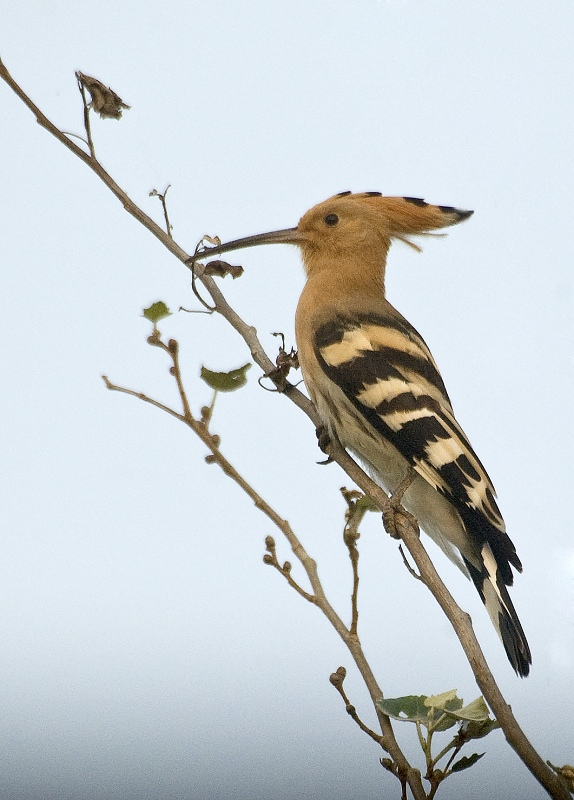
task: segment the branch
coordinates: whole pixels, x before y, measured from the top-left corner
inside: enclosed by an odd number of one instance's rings
[[[190,270],[189,255],[152,219],[136,205],[103,168],[99,162],[75,144],[46,117],[14,80],[0,58],[0,75],[36,117],[37,122],[88,166],[121,202],[126,211],[145,227],[174,255]],[[248,346],[254,361],[262,368],[265,375],[272,375],[277,368],[267,355],[257,337],[255,328],[248,326],[229,305],[211,276],[197,275],[215,302],[217,310],[242,337]],[[305,552],[285,521],[281,520],[272,509],[260,505],[258,496],[251,499],[279,526],[290,543],[292,548],[306,570],[315,593],[316,602],[343,639],[347,632],[345,626],[328,603],[318,577],[316,564]],[[424,800],[425,794],[419,771],[411,767],[396,741],[389,718],[377,709],[377,714],[387,745],[388,751],[407,780],[416,800]],[[374,703],[383,696],[358,641],[354,639],[346,643],[365,682]],[[289,383],[282,391],[311,418],[316,427],[321,422],[310,400]],[[228,476],[235,480],[235,471],[227,461],[218,462]],[[133,392],[110,384],[109,388],[128,393]],[[245,484],[244,490],[250,496],[253,491],[249,485]],[[156,404],[151,399],[143,396],[148,403]],[[237,472],[239,486],[242,480]],[[283,531],[280,523],[285,523]],[[168,412],[177,415],[174,410]]]
[[[210,451],[209,463],[216,463],[253,501],[256,507],[263,512],[282,533],[289,543],[293,552],[304,568],[312,588],[312,595],[302,589],[291,576],[291,566],[288,561],[281,567],[276,557],[274,540],[270,535],[266,539],[267,554],[263,561],[277,568],[295,590],[307,600],[315,604],[325,615],[349,650],[370,694],[383,735],[375,739],[391,756],[395,765],[393,770],[403,785],[408,783],[416,800],[425,800],[426,796],[419,771],[410,765],[397,742],[390,720],[376,705],[376,701],[382,698],[383,694],[371,670],[356,632],[348,629],[327,599],[319,577],[316,563],[308,554],[288,523],[264,500],[231,464],[222,453],[219,446],[219,437],[209,431],[204,420],[197,420],[191,413],[181,374],[178,355],[178,343],[172,339],[165,345],[156,332],[147,339],[151,345],[159,347],[172,357],[172,367],[170,371],[176,382],[183,408],[183,414],[150,398],[146,394],[115,385],[105,375],[103,378],[108,389],[133,396],[162,410],[188,425]]]
[[[572,800],[565,783],[548,768],[522,730],[498,687],[474,633],[470,617],[457,604],[439,576],[418,535],[406,519],[398,515],[398,525],[400,536],[416,565],[421,579],[435,598],[449,620],[461,644],[482,694],[498,721],[507,741],[533,775],[552,797],[558,800]],[[383,511],[390,501],[386,494],[337,443],[331,443],[329,454],[340,465],[362,490],[372,498]]]
[[[34,115],[39,125],[45,129],[88,166],[104,183],[120,201],[127,212],[136,219],[164,244],[167,249],[180,260],[185,263],[189,256],[182,248],[177,245],[157,223],[136,205],[106,171],[94,156],[87,153],[52,123],[34,103],[14,80],[0,58],[0,76],[31,111]]]
[[[395,522],[400,536],[419,570],[420,575],[450,621],[460,641],[480,689],[499,722],[507,740],[528,768],[550,795],[558,800],[572,800],[564,782],[542,760],[523,733],[498,688],[474,634],[469,617],[458,606],[440,579],[418,536],[416,529],[401,511]],[[158,224],[140,209],[114,181],[92,154],[88,154],[52,123],[40,110],[13,79],[0,59],[0,76],[36,117],[37,122],[77,156],[96,174],[120,201],[126,210],[155,236],[174,255],[190,269],[189,256]],[[357,636],[352,636],[327,601],[319,580],[315,563],[305,552],[286,522],[264,503],[249,485],[245,484],[243,488],[261,510],[278,523],[307,572],[316,601],[347,645],[363,677],[374,702],[381,697],[382,693],[366,660]],[[195,267],[194,274],[203,284],[213,299],[215,308],[244,339],[254,360],[273,381],[276,367],[264,351],[254,329],[246,324],[230,307],[212,277],[203,275],[201,267]],[[329,445],[329,454],[357,484],[368,495],[377,503],[384,515],[396,511],[396,505],[365,473],[337,442]],[[388,717],[377,711],[387,747],[417,799],[425,797],[418,770],[411,768],[396,742]],[[290,384],[283,383],[279,388],[311,419],[316,428],[321,424],[312,402]],[[242,478],[223,458],[213,453],[214,457],[227,474],[241,484]],[[207,431],[194,430],[207,444],[212,435]],[[109,388],[140,395],[110,384]],[[163,408],[176,416],[177,412]],[[142,395],[149,402],[160,405]]]

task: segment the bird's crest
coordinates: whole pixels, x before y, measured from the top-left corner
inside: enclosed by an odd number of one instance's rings
[[[420,198],[384,196],[379,192],[368,192],[360,193],[342,192],[310,209],[300,220],[298,230],[312,238],[326,240],[328,236],[328,228],[344,227],[345,240],[350,242],[354,239],[353,228],[357,229],[357,241],[365,230],[371,229],[390,244],[391,239],[399,239],[418,251],[422,249],[408,238],[413,235],[436,235],[432,231],[456,224],[470,217],[473,212],[443,205],[432,205]]]

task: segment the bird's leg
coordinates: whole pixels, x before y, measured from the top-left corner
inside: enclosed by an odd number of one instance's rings
[[[384,528],[392,538],[399,539],[401,538],[399,531],[400,527],[406,523],[410,524],[414,528],[418,535],[419,527],[416,518],[404,509],[401,504],[404,495],[416,476],[416,473],[410,468],[407,474],[389,497],[389,506],[383,511],[382,516]]]
[[[316,429],[316,434],[319,448],[328,456],[326,460],[318,462],[317,463],[321,465],[325,465],[334,462],[328,452],[328,448],[331,442],[331,437],[325,425],[321,423]]]

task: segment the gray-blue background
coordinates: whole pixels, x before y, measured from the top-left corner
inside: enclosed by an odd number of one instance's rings
[[[358,0],[259,2],[23,2],[1,10],[0,53],[16,78],[54,122],[69,132],[83,132],[75,69],[101,78],[133,106],[120,121],[94,121],[94,139],[103,164],[136,201],[160,221],[161,207],[147,192],[172,184],[168,197],[174,236],[190,251],[204,232],[227,238],[293,225],[307,208],[340,190],[378,190],[476,210],[473,218],[443,239],[423,240],[422,256],[398,244],[389,257],[388,297],[424,335],[441,368],[459,419],[495,482],[504,515],[525,567],[512,593],[533,650],[533,675],[523,682],[514,676],[475,591],[433,548],[441,572],[474,623],[504,694],[543,756],[558,764],[573,761],[574,551],[572,544],[572,73],[573,9],[570,1]],[[177,404],[165,357],[144,343],[150,327],[140,316],[142,307],[161,297],[174,308],[194,305],[186,270],[134,221],[86,168],[36,124],[28,111],[3,84],[0,88],[2,390],[1,431],[2,475],[0,578],[0,797],[4,800],[135,799],[396,798],[399,790],[378,764],[379,750],[353,725],[327,678],[341,663],[349,667],[348,693],[367,721],[375,724],[368,700],[344,648],[318,611],[297,597],[261,559],[270,525],[216,467],[205,465],[203,445],[172,419],[133,399],[106,392],[99,375]],[[214,423],[229,458],[292,525],[318,563],[326,590],[347,620],[351,574],[340,534],[344,506],[337,489],[350,481],[334,466],[320,469],[313,427],[285,399],[260,390],[253,367],[247,389],[218,399]],[[387,696],[456,689],[468,701],[479,693],[448,623],[419,584],[412,580],[374,514],[361,537],[361,631],[365,648]],[[245,277],[222,284],[230,300],[272,351],[278,329],[293,343],[293,314],[303,277],[296,251],[286,247],[242,253]],[[159,327],[182,341],[182,362],[194,410],[210,399],[198,368],[230,369],[247,361],[245,349],[220,320],[180,314]],[[498,732],[477,745],[488,753],[472,772],[451,778],[441,798],[544,797]],[[414,730],[396,726],[401,742],[415,759]]]

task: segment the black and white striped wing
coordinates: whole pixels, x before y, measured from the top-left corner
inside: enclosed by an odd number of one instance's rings
[[[505,533],[505,526],[495,500],[495,494],[491,481],[454,416],[450,401],[438,369],[426,344],[416,330],[389,305],[389,314],[360,314],[340,316],[319,328],[316,333],[315,350],[320,366],[331,381],[337,384],[361,415],[377,432],[394,445],[415,471],[455,506],[469,532],[475,535],[478,545],[485,541],[490,543],[507,586],[512,583],[512,573],[508,562],[521,569],[514,547]]]
[[[512,666],[519,675],[527,676],[531,662],[529,646],[506,587],[513,583],[512,565],[521,572],[522,567],[497,506],[491,481],[455,418],[445,387],[428,347],[414,328],[387,303],[388,314],[361,313],[340,315],[317,329],[315,339],[315,354],[320,367],[327,378],[340,388],[357,413],[338,425],[358,426],[355,437],[352,430],[334,428],[343,442],[384,474],[388,448],[380,446],[380,464],[374,464],[372,438],[368,439],[369,457],[360,451],[366,440],[361,432],[367,426],[374,436],[390,442],[415,471],[456,509],[463,525],[466,544],[447,530],[441,531],[441,535],[456,542],[471,577],[502,641]]]

